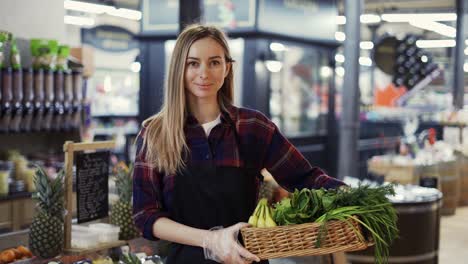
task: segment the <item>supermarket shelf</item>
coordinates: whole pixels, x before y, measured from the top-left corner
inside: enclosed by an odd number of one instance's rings
[[[126,135],[131,134],[136,134],[138,133],[138,129],[136,128],[130,128],[126,129],[113,127],[114,128],[94,128],[93,131],[95,135],[112,135],[124,132],[122,133]]]

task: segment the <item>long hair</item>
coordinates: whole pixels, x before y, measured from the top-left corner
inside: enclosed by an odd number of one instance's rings
[[[187,27],[181,32],[177,39],[170,63],[169,70],[166,80],[164,99],[163,105],[160,112],[144,121],[143,125],[146,129],[142,150],[146,150],[146,156],[147,162],[164,172],[170,174],[175,173],[186,165],[183,157],[183,153],[189,153],[184,131],[184,125],[189,110],[187,102],[186,90],[184,86],[185,65],[189,50],[192,44],[197,40],[208,37],[216,41],[224,50],[226,63],[233,63],[225,34],[219,29],[215,27],[194,24]],[[222,111],[226,111],[228,106],[233,102],[233,70],[231,65],[223,84],[217,95],[217,101]]]

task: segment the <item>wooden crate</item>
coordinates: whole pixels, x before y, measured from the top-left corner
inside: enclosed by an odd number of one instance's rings
[[[428,166],[424,166],[421,171],[421,182],[425,181],[434,182],[434,186],[425,186],[428,187],[433,187],[439,189],[443,193],[441,213],[443,215],[451,215],[455,213],[458,204],[460,192],[459,182],[460,182],[458,170],[458,163],[455,161],[450,161],[446,162],[439,162],[436,164]]]
[[[458,166],[460,178],[460,182],[459,187],[460,185],[459,205],[468,205],[468,157],[464,155],[460,154],[459,156],[458,154]]]

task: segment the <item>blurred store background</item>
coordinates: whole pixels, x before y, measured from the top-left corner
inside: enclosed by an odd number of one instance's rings
[[[401,207],[405,213],[421,210],[406,218],[402,212],[402,230],[425,223],[426,233],[411,233],[393,253],[395,263],[466,263],[467,229],[463,222],[467,220],[468,190],[468,102],[467,89],[468,77],[468,1],[458,0],[346,0],[201,0],[197,1],[159,0],[2,0],[0,4],[0,65],[2,69],[0,121],[0,250],[27,243],[27,230],[34,216],[32,164],[42,164],[52,175],[65,166],[63,144],[67,140],[78,142],[116,140],[110,163],[132,162],[135,155],[134,141],[142,121],[158,111],[162,104],[164,79],[180,25],[202,15],[202,22],[222,27],[228,34],[235,65],[235,105],[257,109],[266,114],[311,163],[325,169],[329,175],[353,180],[400,183],[410,189],[412,185],[438,189],[443,195],[441,206],[438,200],[427,200],[422,208],[414,199]],[[358,254],[347,258],[348,263],[372,263]],[[115,184],[110,186],[111,202],[116,200]],[[283,263],[303,263],[304,259],[293,259]]]

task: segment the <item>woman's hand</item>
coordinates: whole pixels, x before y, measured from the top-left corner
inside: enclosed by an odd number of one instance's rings
[[[252,261],[260,262],[258,257],[251,253],[241,246],[237,239],[240,228],[251,226],[246,223],[238,223],[234,225],[226,228],[212,228],[210,234],[203,239],[203,244],[205,259],[208,259],[216,261],[220,263],[233,264],[237,264],[252,263]]]

